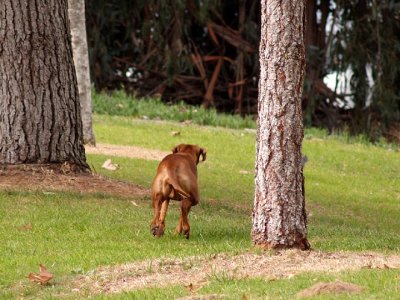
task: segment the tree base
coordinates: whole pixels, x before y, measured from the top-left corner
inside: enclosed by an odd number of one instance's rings
[[[255,246],[261,248],[265,250],[275,250],[294,249],[299,249],[303,251],[310,250],[311,246],[307,239],[305,238],[297,242],[292,245],[279,244],[270,242],[256,243]]]
[[[71,197],[74,197],[73,194],[83,194],[87,195],[92,194],[110,195],[128,199],[141,199],[151,194],[148,189],[125,182],[93,174],[87,171],[79,172],[79,167],[75,173],[66,169],[60,169],[60,165],[56,166],[52,165],[20,165],[6,166],[0,164],[0,192],[14,191],[19,192],[37,192],[46,194],[65,193],[71,193]]]
[[[0,169],[2,174],[7,175],[7,172],[11,172],[15,171],[47,173],[50,172],[57,174],[91,174],[91,170],[87,166],[83,166],[72,163],[64,162],[62,163],[35,164],[1,164]]]

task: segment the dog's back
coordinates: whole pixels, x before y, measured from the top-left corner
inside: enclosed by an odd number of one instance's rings
[[[197,168],[195,163],[187,153],[174,153],[166,156],[160,163],[157,170],[157,174],[153,182],[152,189],[153,197],[160,193],[162,194],[163,198],[169,198],[175,200],[180,200],[183,198],[189,198],[193,197],[197,198]]]

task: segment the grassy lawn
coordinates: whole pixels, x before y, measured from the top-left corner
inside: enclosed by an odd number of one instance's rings
[[[55,295],[73,298],[64,282],[77,275],[89,273],[99,266],[110,265],[159,257],[179,257],[220,253],[237,253],[252,250],[250,237],[251,217],[254,184],[253,175],[255,148],[255,132],[241,129],[226,129],[169,122],[139,120],[125,117],[94,115],[94,127],[98,143],[132,145],[168,151],[178,143],[196,143],[208,149],[207,161],[198,167],[202,201],[190,214],[191,238],[188,242],[172,233],[178,219],[177,204],[172,205],[168,213],[166,235],[160,239],[153,238],[149,232],[152,210],[149,197],[120,198],[99,194],[27,192],[0,192],[0,299],[26,297],[51,298]],[[371,251],[400,254],[400,153],[392,149],[354,142],[347,142],[342,138],[329,137],[319,131],[311,130],[306,132],[303,149],[308,158],[305,168],[307,209],[309,213],[309,239],[314,249],[328,251]],[[270,281],[260,278],[239,280],[217,275],[197,292],[204,294],[221,293],[232,299],[241,299],[244,293],[250,299],[267,297],[287,299],[318,281],[330,281],[338,279],[362,285],[366,290],[357,299],[395,299],[399,292],[400,271],[373,269],[342,273],[334,275],[308,273],[288,279]],[[88,155],[88,162],[98,173],[149,188],[158,163],[154,161],[117,157],[111,159],[122,167],[113,172],[100,169],[107,156],[99,155]],[[190,294],[182,285],[156,289],[144,289],[126,294],[104,295],[99,298],[132,299],[171,299]],[[54,285],[42,288],[34,285],[25,278],[29,272],[37,272],[39,263],[45,264],[55,275]],[[343,299],[335,294],[322,299]],[[20,230],[25,224],[31,224],[31,230]],[[181,135],[171,136],[171,131],[179,131]],[[135,201],[139,206],[132,205],[131,200]]]
[[[239,280],[230,278],[214,276],[201,290],[203,295],[221,294],[227,297],[222,299],[243,299],[245,295],[249,299],[295,299],[298,292],[307,288],[318,282],[333,282],[338,280],[359,285],[363,287],[364,291],[358,295],[340,294],[327,294],[306,298],[307,299],[333,300],[340,299],[397,299],[400,292],[399,280],[400,272],[397,270],[381,270],[377,271],[363,270],[356,272],[345,272],[335,275],[329,275],[317,273],[307,273],[291,278],[276,280],[271,280],[260,278]],[[138,291],[120,294],[117,296],[107,296],[98,298],[105,299],[172,299],[177,296],[191,295],[180,286],[172,286],[168,289],[143,289]]]
[[[256,128],[255,120],[249,116],[242,118],[238,115],[220,114],[213,108],[207,109],[199,107],[188,105],[183,102],[171,105],[165,104],[159,99],[148,98],[142,99],[138,99],[132,96],[128,95],[123,91],[114,91],[111,95],[104,93],[98,93],[93,90],[93,100],[94,112],[101,115],[112,115],[127,116],[136,118],[177,121],[180,122],[187,120],[191,120],[194,124],[216,126],[232,128]]]

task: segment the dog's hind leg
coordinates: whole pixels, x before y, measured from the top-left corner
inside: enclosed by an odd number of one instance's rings
[[[164,234],[165,228],[165,221],[170,199],[167,199],[162,202],[160,214],[158,230],[156,234],[157,237],[159,237]]]
[[[160,194],[156,194],[158,195],[153,196],[153,200],[152,203],[154,210],[154,215],[150,228],[151,232],[154,236],[157,235],[159,227],[159,223],[161,207],[162,203],[162,195]]]
[[[180,210],[180,215],[178,223],[175,229],[175,230],[177,234],[181,234],[182,232],[183,223],[182,220],[182,203],[181,201]]]

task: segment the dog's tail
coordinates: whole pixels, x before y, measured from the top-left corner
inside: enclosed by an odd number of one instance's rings
[[[172,186],[174,193],[178,194],[181,198],[190,198],[190,195],[186,192],[184,190],[177,181],[170,177],[169,180],[169,184]]]

